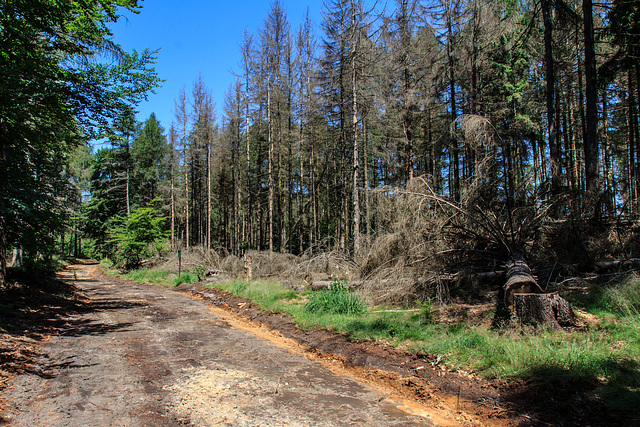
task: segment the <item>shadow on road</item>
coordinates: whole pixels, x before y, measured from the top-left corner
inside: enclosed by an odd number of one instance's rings
[[[49,336],[56,335],[74,336],[101,335],[116,331],[127,330],[134,324],[129,322],[108,324],[81,316],[88,313],[127,309],[144,306],[145,302],[110,299],[91,300],[80,293],[70,282],[74,277],[72,271],[62,275],[68,282],[23,271],[13,271],[9,268],[8,285],[0,290],[0,390],[4,389],[8,376],[24,373],[33,373],[41,376],[46,374],[36,367],[34,359],[39,356],[37,345]],[[82,278],[83,283],[97,282],[96,280]]]

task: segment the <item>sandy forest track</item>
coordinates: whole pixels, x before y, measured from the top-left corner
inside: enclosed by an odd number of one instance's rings
[[[286,337],[257,323],[236,317],[231,311],[216,307],[192,292],[178,292],[155,286],[138,285],[101,275],[96,265],[75,265],[60,275],[62,280],[73,282],[86,295],[88,309],[69,315],[59,333],[41,347],[36,369],[12,379],[3,394],[5,408],[4,421],[17,426],[91,426],[257,425],[485,425],[478,417],[449,406],[460,404],[433,398],[431,406],[402,400],[402,395],[393,395],[398,379],[410,388],[412,380],[392,373],[385,374],[375,368],[346,367],[342,356],[327,357],[327,353],[310,351],[308,345]]]

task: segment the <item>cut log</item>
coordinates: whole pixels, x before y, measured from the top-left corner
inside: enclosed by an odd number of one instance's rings
[[[507,265],[506,278],[504,288],[504,303],[508,310],[512,312],[514,294],[529,293],[543,293],[543,291],[537,283],[536,279],[533,276],[530,268],[522,256],[514,256],[513,260]]]
[[[513,302],[512,319],[522,325],[539,326],[545,326],[551,329],[560,329],[561,327],[578,326],[578,322],[570,304],[564,299],[558,295],[554,294],[526,293],[518,293],[513,295]]]

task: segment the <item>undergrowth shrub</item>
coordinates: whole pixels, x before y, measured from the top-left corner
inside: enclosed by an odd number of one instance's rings
[[[312,313],[354,314],[363,314],[366,310],[366,305],[359,297],[350,291],[346,282],[342,281],[333,281],[329,289],[324,289],[314,294],[305,307],[305,311]]]
[[[420,310],[420,314],[422,318],[422,322],[425,324],[430,324],[434,323],[435,319],[434,309],[433,304],[433,298],[427,298],[422,304]]]
[[[619,316],[640,316],[640,277],[634,275],[615,287],[608,288],[603,291],[600,304],[606,309]]]
[[[164,270],[156,270],[138,269],[140,270],[135,270],[123,276],[125,277],[139,283],[147,283],[160,284],[164,283],[167,279],[169,273]]]
[[[187,271],[183,272],[182,272],[180,276],[173,279],[172,283],[174,286],[178,286],[185,283],[189,284],[192,283],[196,282],[199,280],[197,275]]]

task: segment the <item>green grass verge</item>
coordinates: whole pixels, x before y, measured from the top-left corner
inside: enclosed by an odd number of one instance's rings
[[[447,325],[435,323],[433,319],[433,308],[428,302],[417,312],[385,312],[368,310],[364,307],[356,312],[329,309],[348,302],[332,300],[341,292],[324,291],[295,293],[278,283],[258,281],[237,281],[219,286],[238,296],[251,299],[264,310],[281,312],[291,315],[303,329],[325,328],[344,333],[354,340],[382,340],[393,346],[400,346],[438,356],[440,361],[451,369],[471,371],[487,379],[496,378],[508,379],[521,378],[549,387],[568,387],[585,382],[596,385],[597,391],[612,409],[632,417],[640,416],[640,340],[640,317],[638,313],[640,298],[640,279],[635,278],[599,294],[589,302],[589,311],[596,314],[599,320],[593,325],[582,330],[554,332],[541,330],[525,333],[515,330],[493,330],[490,325],[478,326],[464,322]],[[348,292],[340,297],[358,298]]]

